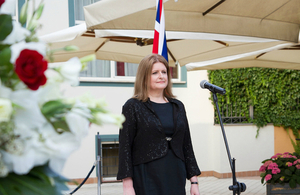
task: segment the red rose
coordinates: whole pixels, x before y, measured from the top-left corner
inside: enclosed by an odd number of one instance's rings
[[[0,9],[2,5],[5,1],[6,0],[0,0]]]
[[[35,90],[37,90],[40,86],[45,84],[47,80],[45,75],[44,74],[44,73],[47,68],[48,64],[41,54],[34,50],[24,49],[20,54],[16,61],[15,66],[15,70],[21,81],[22,80],[30,89]]]

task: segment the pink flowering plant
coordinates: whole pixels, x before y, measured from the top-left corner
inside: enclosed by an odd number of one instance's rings
[[[261,176],[261,182],[264,184],[268,183],[275,184],[277,183],[282,184],[289,183],[290,188],[295,188],[299,183],[300,185],[300,162],[299,155],[296,153],[291,153],[287,152],[282,154],[278,153],[270,158],[263,161],[262,160],[263,165],[260,167],[259,171],[262,172],[260,176]]]

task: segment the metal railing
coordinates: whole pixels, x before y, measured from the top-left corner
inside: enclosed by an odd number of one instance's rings
[[[221,107],[220,108],[220,113],[222,118],[222,122],[225,124],[230,124],[247,123],[251,123],[251,119],[253,119],[253,106],[250,106],[249,109],[249,114],[250,115],[246,116],[246,113],[243,113],[241,108],[235,104],[226,104],[225,106]],[[214,118],[214,123],[216,124],[220,124],[217,112],[215,109]]]

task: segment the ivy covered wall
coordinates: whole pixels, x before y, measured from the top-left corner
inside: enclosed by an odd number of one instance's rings
[[[275,126],[282,126],[286,129],[291,128],[295,136],[299,139],[300,119],[300,107],[299,103],[300,95],[300,71],[296,70],[261,68],[241,68],[237,69],[229,69],[208,71],[210,83],[226,89],[226,95],[218,95],[219,108],[232,104],[236,105],[241,109],[240,113],[248,119],[246,121],[254,124],[258,127],[257,136],[259,132],[259,128],[271,123]],[[254,116],[252,119],[249,115],[249,107],[253,105]]]

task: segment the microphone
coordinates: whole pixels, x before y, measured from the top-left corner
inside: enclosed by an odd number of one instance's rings
[[[210,90],[210,91],[214,93],[218,93],[224,95],[226,92],[226,90],[222,88],[217,86],[210,83],[206,80],[202,80],[200,83],[201,88],[205,89],[206,88]]]

